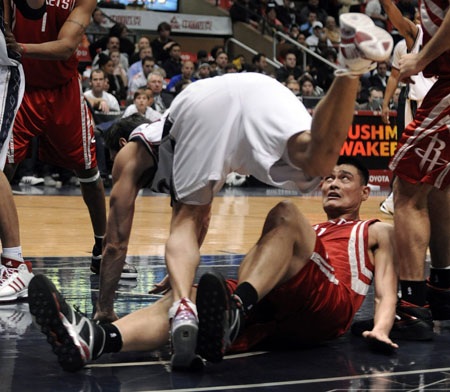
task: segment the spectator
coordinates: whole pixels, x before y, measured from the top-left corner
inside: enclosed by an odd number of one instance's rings
[[[208,62],[209,58],[208,54],[206,50],[199,50],[197,53],[197,60],[195,64],[195,68],[198,69],[199,65]]]
[[[235,64],[239,72],[244,71],[246,68],[246,62],[245,57],[241,54],[239,54],[233,59],[232,63]]]
[[[322,21],[320,22],[325,23],[327,15],[326,11],[323,9],[319,7],[319,0],[308,0],[308,3],[304,7],[300,9],[300,15],[299,15],[302,23],[305,23],[308,19],[308,15],[310,11],[315,12],[317,16],[317,20]]]
[[[217,66],[215,70],[212,74],[212,76],[223,75],[225,72],[225,68],[228,63],[228,55],[224,52],[220,52],[217,56],[215,62]]]
[[[379,1],[380,0],[368,0],[365,11],[366,15],[368,15],[374,21],[375,25],[384,29],[386,29],[386,25],[387,17],[383,12],[381,5]]]
[[[277,30],[284,31],[284,28],[282,22],[277,18],[276,5],[276,4],[271,2],[267,4],[266,9],[266,14],[268,25],[272,28]]]
[[[142,35],[139,39],[137,43],[137,47],[132,55],[129,59],[129,64],[133,64],[140,61],[141,60],[140,53],[141,49],[144,48],[151,48],[150,45],[150,39],[147,35]],[[153,52],[151,52],[150,56],[153,56]]]
[[[304,76],[300,79],[300,93],[302,97],[308,97],[317,96],[315,89],[314,83],[312,78]]]
[[[191,61],[185,61],[182,66],[181,69],[181,73],[172,77],[166,88],[168,92],[175,92],[175,87],[178,82],[188,80],[192,82],[196,80],[193,76],[194,72],[194,63]]]
[[[99,36],[105,35],[108,33],[108,29],[106,27],[102,26],[103,20],[103,12],[98,8],[96,8],[92,14],[92,20],[91,22],[86,29],[86,34],[88,39],[91,44],[97,39],[99,38]]]
[[[233,4],[229,10],[230,17],[233,23],[238,22],[242,22],[247,23],[251,25],[255,28],[259,27],[257,17],[249,8],[249,0],[235,0]]]
[[[183,90],[190,84],[193,82],[191,80],[187,80],[183,79],[176,83],[175,88],[174,94],[175,96],[177,95]]]
[[[390,103],[389,108],[389,109],[394,110],[398,110],[399,99],[401,92],[401,88],[399,87],[398,86],[395,90]]]
[[[328,90],[331,84],[334,79],[334,68],[323,62],[317,62],[315,68],[315,72],[317,81],[317,85],[326,91]],[[337,62],[337,55],[336,51],[332,48],[328,47],[321,53],[324,58],[330,62],[334,64]]]
[[[139,51],[139,60],[131,65],[128,70],[127,76],[128,78],[128,88],[129,88],[133,79],[133,78],[137,73],[142,72],[142,60],[147,57],[151,57],[153,58],[152,54],[152,50],[150,46],[146,47],[142,47]]]
[[[157,29],[158,37],[151,41],[151,46],[153,53],[153,55],[157,63],[160,64],[169,59],[170,55],[169,56],[169,51],[171,47],[174,42],[170,37],[171,27],[167,22],[163,22],[158,25]]]
[[[296,12],[295,5],[294,1],[288,0],[283,0],[282,5],[278,5],[276,9],[276,13],[277,17],[283,25],[287,28],[289,28],[297,23],[297,17]]]
[[[181,47],[178,43],[174,43],[170,48],[169,53],[169,58],[165,60],[162,64],[162,68],[165,70],[167,79],[172,77],[181,73]]]
[[[339,45],[340,44],[341,32],[339,28],[337,27],[335,18],[332,16],[328,16],[326,19],[326,23],[324,31],[325,31],[326,36],[329,40],[335,47]]]
[[[121,77],[117,75],[114,75],[114,67],[112,61],[108,55],[101,53],[99,57],[98,65],[100,69],[104,71],[105,77],[109,82],[109,88],[107,91],[116,97],[116,99],[120,102],[121,100],[126,98],[126,89]]]
[[[303,23],[300,26],[300,32],[305,35],[306,38],[308,36],[314,33],[312,31],[313,27],[313,23],[318,21],[317,17],[317,13],[314,11],[309,11],[307,16],[307,20]]]
[[[219,45],[215,46],[211,49],[211,56],[212,56],[215,61],[219,55],[224,52],[224,47]]]
[[[113,95],[109,93],[104,91],[105,77],[104,71],[100,69],[97,69],[92,71],[90,79],[91,89],[86,91],[84,94],[84,96],[89,102],[93,109],[104,113],[108,113],[111,111],[120,111],[119,104],[117,100]]]
[[[370,86],[374,86],[379,87],[384,91],[386,88],[387,83],[390,73],[388,70],[388,64],[385,62],[381,62],[377,64],[376,72],[369,78]]]
[[[205,63],[200,64],[196,73],[195,76],[198,79],[204,79],[210,77],[210,72],[211,72],[209,63],[205,62]]]
[[[152,91],[154,102],[152,108],[162,114],[168,109],[173,99],[172,95],[168,93],[163,91],[163,78],[160,72],[154,71],[148,75],[147,87]]]
[[[265,55],[261,53],[257,53],[259,54],[254,55],[252,59],[252,63],[255,67],[256,68],[256,72],[264,74],[267,74],[267,64]]]
[[[226,65],[225,69],[225,73],[237,73],[239,72],[237,67],[234,63],[230,63]]]
[[[289,35],[293,40],[297,40],[298,36],[300,33],[300,29],[298,25],[291,25],[290,29],[289,30]]]
[[[120,63],[126,72],[127,70],[128,72],[129,65],[128,60],[126,55],[124,55],[120,48],[120,39],[117,37],[113,36],[109,36],[107,39],[106,49],[95,56],[91,66],[94,68],[98,68],[99,57],[101,53],[109,57],[110,50],[111,51],[118,50],[120,53]]]
[[[287,88],[291,90],[296,96],[300,96],[300,85],[298,81],[294,79],[292,79],[286,82],[288,83],[286,84]]]
[[[151,90],[139,89],[134,93],[133,104],[129,105],[124,112],[123,117],[127,117],[135,113],[139,113],[140,114],[152,122],[159,120],[161,118],[161,114],[155,110],[150,107],[153,103],[153,99],[152,95]]]
[[[368,102],[361,105],[356,104],[357,109],[362,110],[381,111],[382,109],[383,97],[383,91],[380,87],[374,86],[376,87],[370,87],[369,89],[369,93]]]
[[[276,71],[276,76],[277,80],[281,82],[285,82],[291,74],[296,80],[301,76],[303,72],[301,68],[296,64],[297,60],[295,52],[291,50],[287,52],[284,61],[284,65]]]
[[[127,74],[120,63],[120,52],[117,50],[114,50],[110,51],[110,58],[113,64],[113,75],[121,76],[123,83],[124,86],[127,86]]]
[[[146,57],[141,61],[142,65],[142,71],[137,73],[133,78],[128,89],[128,93],[127,95],[129,100],[131,100],[138,89],[145,88],[148,82],[148,77],[154,69],[155,63],[155,59],[152,57]]]
[[[319,38],[322,37],[327,40],[326,41],[328,46],[332,46],[331,42],[328,38],[327,39],[323,28],[323,24],[319,21],[317,21],[313,23],[313,34],[311,35],[306,38],[306,43],[309,47],[313,48],[317,48],[317,47],[319,43]]]

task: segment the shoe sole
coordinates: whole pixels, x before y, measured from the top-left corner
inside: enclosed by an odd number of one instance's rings
[[[24,289],[26,290],[23,290],[14,294],[14,295],[4,297],[0,297],[0,303],[6,302],[10,302],[15,301],[20,299],[24,299],[28,298],[28,289]]]
[[[212,273],[206,273],[201,278],[198,286],[197,293],[196,302],[199,320],[199,329],[197,347],[197,351],[200,356],[209,361],[215,363],[222,361],[224,353],[224,341],[225,333],[224,328],[226,320],[225,317],[226,312],[229,308],[228,297],[229,295],[228,290],[222,278]]]
[[[404,324],[396,323],[390,333],[390,338],[401,340],[420,341],[428,341],[434,339],[434,333],[432,328],[425,322],[418,319],[414,321],[409,320]]]
[[[47,341],[52,347],[53,352],[57,355],[58,361],[63,369],[67,371],[73,372],[82,368],[85,363],[78,348],[64,325],[60,316],[60,308],[69,306],[60,295],[51,281],[43,275],[36,275],[31,281],[29,287],[29,308],[35,322],[40,326],[41,330],[47,337]]]
[[[171,365],[173,369],[191,368],[193,361],[197,359],[196,350],[196,346],[198,331],[198,326],[193,323],[191,324],[184,324],[172,331],[171,340],[174,353],[171,358]]]
[[[95,274],[98,275],[100,274],[100,265],[102,257],[101,256],[92,256],[91,262],[90,271]],[[120,278],[123,279],[137,279],[138,273],[136,272],[126,272],[122,271]]]

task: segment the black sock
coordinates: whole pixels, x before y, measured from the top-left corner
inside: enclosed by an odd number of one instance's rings
[[[100,252],[101,254],[102,248],[103,236],[94,236],[95,242],[95,246]]]
[[[426,305],[426,285],[425,281],[414,281],[400,280],[401,295],[403,300],[418,306],[422,306]]]
[[[431,285],[439,288],[448,289],[450,288],[450,269],[439,269],[431,267],[430,272],[430,281]]]
[[[248,282],[242,282],[236,289],[233,294],[238,297],[241,301],[244,307],[244,312],[247,313],[258,301],[258,294],[254,287]]]
[[[103,329],[105,333],[105,340],[102,349],[98,351],[98,356],[104,353],[110,353],[119,352],[122,348],[123,342],[122,344],[122,339],[121,334],[118,328],[113,324],[108,323],[106,324],[99,324],[99,327]]]

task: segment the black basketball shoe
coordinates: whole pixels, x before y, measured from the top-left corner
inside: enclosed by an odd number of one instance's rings
[[[69,306],[51,281],[43,275],[37,275],[31,281],[29,287],[29,305],[31,314],[33,315],[36,323],[41,327],[41,331],[47,336],[47,341],[52,347],[53,351],[57,356],[60,364],[64,370],[73,372],[82,368],[89,360],[95,359],[102,353],[105,336],[105,332],[100,326]]]
[[[433,286],[428,279],[427,284],[427,300],[430,306],[431,311],[433,320],[450,320],[450,289],[444,289]]]
[[[224,279],[219,273],[207,272],[201,278],[198,286],[196,302],[199,320],[199,325],[197,345],[197,353],[207,360],[216,363],[221,361],[227,349],[237,337],[243,325],[244,317],[245,316],[242,303],[236,296],[231,295]]]
[[[395,321],[390,334],[391,338],[403,340],[432,340],[434,335],[433,330],[434,325],[429,305],[422,306],[418,306],[404,300],[400,300],[397,304]]]
[[[102,251],[95,244],[92,251],[91,265],[89,270],[95,274],[100,274],[100,267],[102,259]],[[121,275],[121,279],[137,279],[138,272],[135,266],[125,263],[123,267]]]

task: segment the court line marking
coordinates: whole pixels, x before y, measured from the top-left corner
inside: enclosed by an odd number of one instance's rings
[[[382,377],[390,377],[402,375],[407,375],[425,373],[431,373],[449,371],[450,367],[444,368],[426,369],[409,371],[393,372],[389,373],[385,372],[381,373],[351,376],[312,379],[287,381],[273,382],[253,384],[229,385],[194,388],[172,389],[142,391],[145,392],[167,392],[171,391],[186,392],[192,392],[207,391],[222,390],[245,389],[250,389],[266,387],[274,387],[307,384],[326,382],[351,380],[362,379],[368,379]]]
[[[90,364],[85,366],[85,368],[93,368],[124,367],[156,365],[166,365],[170,364],[170,361],[147,361],[145,362],[124,362],[120,363],[102,364]],[[255,352],[243,353],[240,354],[228,355],[224,357],[224,361],[225,360],[248,357],[262,355],[268,353],[268,351],[259,351]]]
[[[87,266],[61,267],[57,266],[37,267],[33,267],[33,270],[39,271],[42,270],[54,269],[63,270],[90,270],[90,265]],[[152,268],[165,268],[166,266],[165,264],[149,265],[150,268],[145,268],[148,266],[142,266],[134,264],[134,265],[138,270],[138,275],[140,271],[151,271]],[[226,264],[212,265],[204,264],[199,266],[199,268],[214,268],[235,267],[239,267],[239,264]]]
[[[412,392],[425,390],[425,388],[445,382],[449,379],[447,378],[443,378],[445,379],[440,380],[424,385],[420,385],[417,387],[413,389],[410,389],[406,392]]]

